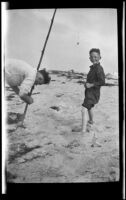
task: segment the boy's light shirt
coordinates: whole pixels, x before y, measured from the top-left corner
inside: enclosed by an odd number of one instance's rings
[[[21,60],[13,59],[8,59],[5,63],[5,74],[7,83],[11,86],[17,86],[19,89],[19,95],[20,97],[24,95],[24,94],[28,94],[30,92],[31,88],[33,85],[35,81],[36,77],[37,70],[30,65],[25,62]]]

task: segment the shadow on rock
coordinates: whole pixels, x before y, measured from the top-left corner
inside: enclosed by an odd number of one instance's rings
[[[50,108],[55,110],[58,111],[61,109],[57,106],[51,106]]]
[[[64,95],[65,94],[56,94],[56,97],[60,97]]]
[[[40,92],[35,92],[37,93],[33,93],[32,95],[40,94]]]
[[[26,146],[24,143],[20,145],[19,146],[18,148],[20,149],[14,154],[9,156],[9,163],[13,163],[11,162],[15,161],[15,159],[24,155],[34,150],[35,149],[42,147],[38,145],[37,145],[33,147],[30,147]]]
[[[11,87],[7,86],[6,85],[6,90],[9,91],[13,91]]]
[[[6,171],[6,176],[7,182],[12,182],[14,181],[12,180],[17,178],[17,175],[15,174],[10,173],[12,172]]]
[[[17,122],[21,121],[22,117],[22,114],[19,113],[9,112],[7,118],[7,123],[10,124],[19,123]]]
[[[7,132],[9,133],[13,133],[15,131],[15,127],[14,129],[8,129]]]
[[[16,96],[12,94],[11,94],[9,95],[8,95],[6,99],[8,100],[6,101],[12,101],[12,99]]]
[[[67,148],[73,149],[71,148],[79,147],[80,146],[80,142],[76,140],[71,141],[68,145],[64,146]]]

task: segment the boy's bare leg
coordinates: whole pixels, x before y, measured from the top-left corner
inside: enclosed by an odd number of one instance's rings
[[[91,128],[93,124],[93,110],[92,109],[88,109],[88,115],[89,119],[87,124],[86,131],[89,132],[91,131]]]
[[[95,131],[93,134],[91,147],[101,147],[101,144],[97,142],[97,139]]]
[[[80,128],[76,128],[76,127],[71,130],[74,132],[84,132],[82,133],[86,132],[87,126],[86,128],[87,124],[87,109],[86,108],[82,106],[81,112],[82,114],[82,121],[81,128],[79,127]]]
[[[82,114],[82,132],[85,132],[86,130],[86,123],[87,119],[86,112],[86,108],[84,107],[82,107],[82,112],[81,110]]]
[[[92,122],[93,122],[93,110],[91,108],[89,111],[88,109],[89,121]]]

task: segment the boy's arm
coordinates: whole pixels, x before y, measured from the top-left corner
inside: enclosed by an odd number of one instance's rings
[[[31,98],[28,94],[22,93],[20,96],[19,93],[20,91],[18,87],[16,86],[11,86],[11,87],[15,92],[18,96],[19,95],[22,100],[29,104],[32,104],[33,102],[32,96]]]
[[[29,74],[24,80],[19,88],[20,89],[19,94],[20,98],[24,101],[29,104],[32,104],[33,103],[33,99],[29,94],[31,90],[31,89],[34,85],[35,80],[36,76],[36,71],[31,72],[33,73],[30,72]]]
[[[33,102],[33,98],[30,96],[26,94],[23,95],[19,97],[24,101],[29,104],[32,104]]]
[[[102,67],[99,67],[96,73],[97,73],[97,75],[98,81],[93,83],[93,85],[94,87],[101,86],[105,85],[105,76],[104,71]]]

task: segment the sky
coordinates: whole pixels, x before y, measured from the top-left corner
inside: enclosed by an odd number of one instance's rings
[[[73,69],[74,71],[83,72],[89,72],[89,66],[92,64],[89,59],[89,50],[92,48],[99,48],[101,52],[101,58],[100,62],[104,69],[105,73],[112,73],[118,70],[118,55],[117,32],[117,10],[104,8],[105,9],[96,8],[98,9],[90,8],[91,9],[83,8],[78,9],[57,9],[52,28],[41,65],[40,69],[45,68],[48,70],[56,69],[54,70],[69,70]],[[33,66],[37,68],[37,67],[49,28],[54,11],[54,9],[26,9],[22,10],[18,9],[19,10],[6,10],[7,20],[7,27],[5,35],[5,53],[6,57],[12,58],[21,59],[25,61]]]

